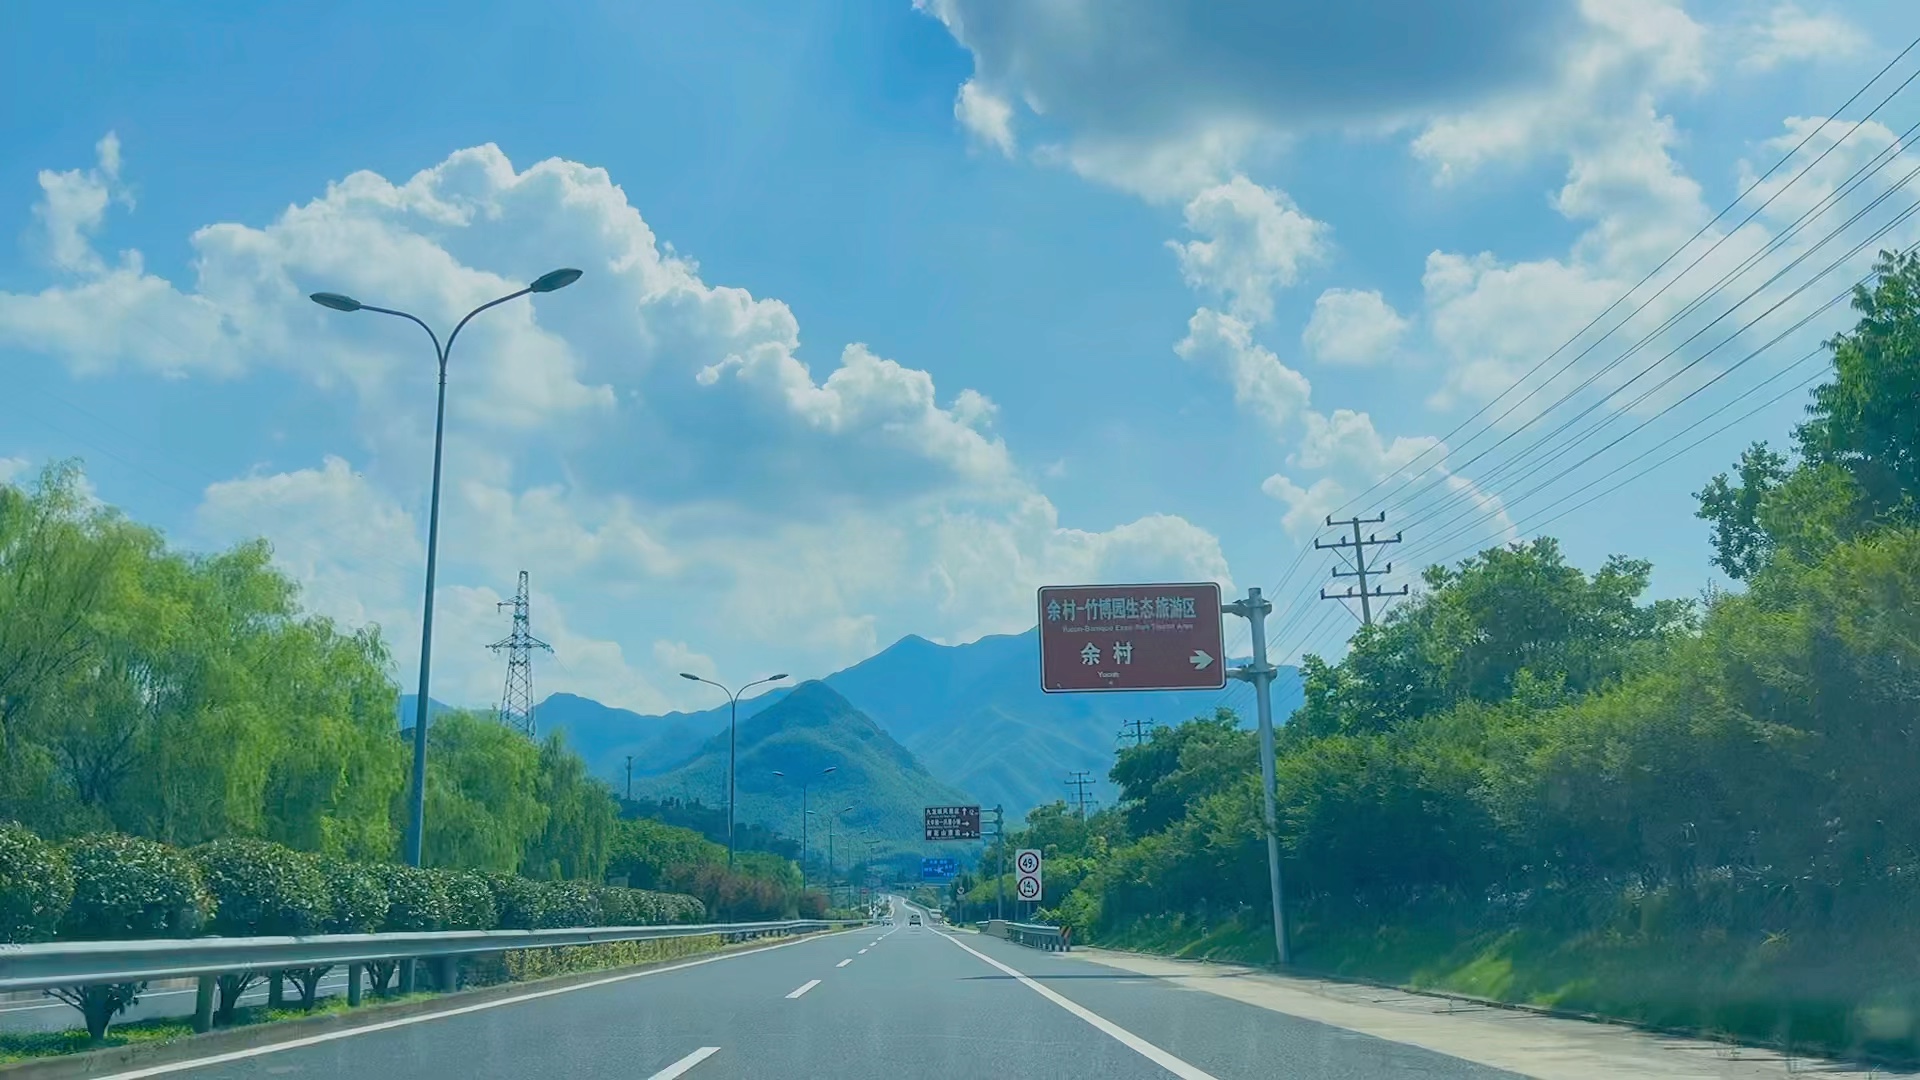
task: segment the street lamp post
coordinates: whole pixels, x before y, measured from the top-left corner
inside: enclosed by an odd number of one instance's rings
[[[432,630],[437,552],[438,513],[440,497],[448,362],[452,346],[460,330],[480,312],[525,295],[552,292],[573,283],[583,275],[579,269],[563,268],[544,274],[522,289],[480,305],[461,318],[443,345],[428,323],[408,312],[368,305],[342,294],[322,292],[311,294],[311,301],[338,312],[368,311],[410,320],[427,332],[435,349],[438,372],[438,388],[431,487],[429,533],[426,562],[421,645],[414,734],[409,816],[404,852],[408,865],[421,866],[424,834],[424,796]]]
[[[835,862],[834,835],[838,820],[840,816],[855,809],[854,805],[849,805],[831,813],[828,818],[829,826],[829,850],[827,884],[830,896],[834,888]]]
[[[733,868],[735,845],[735,772],[737,733],[737,704],[739,695],[754,686],[779,681],[787,678],[786,673],[780,673],[745,684],[737,690],[732,690],[720,683],[689,673],[682,672],[679,676],[685,679],[710,685],[720,689],[729,696],[730,719],[729,732],[729,761],[727,791],[728,819],[728,868]]]
[[[821,770],[819,776],[800,782],[803,800],[802,807],[802,856],[800,861],[803,879],[802,884],[804,890],[807,884],[807,865],[809,853],[807,826],[807,819],[811,813],[807,808],[808,789],[813,782],[837,771],[837,766],[828,766]],[[783,779],[787,778],[784,772],[775,769],[772,774]]]

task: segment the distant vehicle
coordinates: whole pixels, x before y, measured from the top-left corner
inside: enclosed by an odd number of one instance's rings
[[[922,920],[918,913],[912,913],[909,918],[909,925],[916,926],[921,925]]]

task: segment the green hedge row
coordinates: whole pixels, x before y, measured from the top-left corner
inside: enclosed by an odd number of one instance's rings
[[[515,929],[697,923],[707,918],[703,903],[694,897],[578,881],[539,882],[504,874],[345,862],[253,839],[224,839],[183,851],[146,839],[114,834],[83,836],[57,846],[14,823],[0,823],[0,942],[180,937],[210,934],[237,936],[406,931]]]

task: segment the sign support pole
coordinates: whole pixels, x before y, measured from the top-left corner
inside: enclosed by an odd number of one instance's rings
[[[1255,690],[1262,778],[1263,812],[1267,848],[1272,915],[1278,962],[1283,967],[1290,962],[1284,910],[1284,897],[1278,843],[1275,798],[1276,772],[1271,693],[1271,685],[1277,670],[1268,662],[1265,621],[1273,606],[1256,586],[1249,589],[1246,598],[1223,606],[1223,611],[1249,620],[1253,652],[1252,661],[1231,673],[1233,677],[1253,684]]]
[[[1004,814],[1001,804],[994,807],[995,819],[995,837],[999,848],[998,869],[996,876],[996,918],[1004,921],[1005,850],[1004,835]]]

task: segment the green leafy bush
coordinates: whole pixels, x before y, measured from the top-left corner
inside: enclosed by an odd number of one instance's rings
[[[73,875],[63,852],[15,822],[0,823],[0,942],[28,942],[50,938],[72,901]]]
[[[210,842],[191,851],[214,905],[209,929],[222,936],[303,935],[322,931],[333,906],[326,877],[313,856],[259,839],[232,838]]]
[[[588,927],[602,925],[602,912],[599,893],[602,887],[590,882],[578,881],[544,882],[540,887],[544,896],[542,926],[552,928]]]
[[[600,886],[599,891],[599,905],[602,926],[639,926],[641,919],[639,915],[639,901],[632,890],[618,886]]]
[[[211,906],[195,862],[183,852],[149,840],[116,834],[82,836],[68,843],[65,849],[73,880],[73,899],[58,928],[62,937],[79,940],[112,940],[190,935],[199,931]]]
[[[540,884],[514,875],[502,873],[488,873],[484,876],[492,892],[497,914],[497,926],[502,929],[535,929],[544,925],[545,891]]]
[[[321,858],[320,863],[321,874],[325,877],[331,904],[323,923],[323,930],[328,933],[370,933],[379,930],[389,908],[389,896],[383,875],[372,867],[332,858]]]
[[[426,932],[442,929],[449,918],[449,900],[439,879],[430,871],[399,864],[380,864],[372,868],[380,876],[388,894],[388,907],[381,924],[382,932]]]
[[[446,915],[442,930],[493,930],[499,926],[497,907],[493,891],[487,877],[477,871],[457,870],[430,870],[447,900]]]

